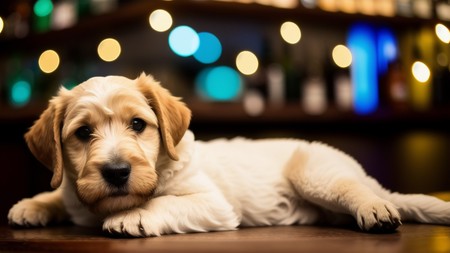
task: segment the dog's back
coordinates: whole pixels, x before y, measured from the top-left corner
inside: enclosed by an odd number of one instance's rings
[[[298,195],[285,175],[284,171],[293,153],[300,147],[306,147],[310,144],[304,141],[291,139],[273,139],[251,140],[243,138],[235,138],[230,140],[226,139],[219,139],[207,142],[197,142],[196,151],[199,155],[195,159],[201,159],[202,169],[217,185],[241,217],[241,226],[268,225],[288,225],[296,223],[309,224],[314,223],[317,218],[315,208],[303,201]]]

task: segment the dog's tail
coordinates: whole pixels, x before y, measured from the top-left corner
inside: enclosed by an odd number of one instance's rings
[[[401,216],[402,220],[416,222],[433,224],[437,224],[450,225],[450,202],[446,202],[435,197],[427,195],[419,194],[410,194],[390,193],[387,199],[391,201],[395,205],[396,205]]]

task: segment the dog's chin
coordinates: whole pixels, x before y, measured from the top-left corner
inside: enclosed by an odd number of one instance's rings
[[[94,203],[88,205],[90,210],[94,213],[101,215],[107,215],[123,211],[132,209],[143,205],[148,201],[149,197],[140,195],[135,195],[119,193],[115,193],[98,200]]]

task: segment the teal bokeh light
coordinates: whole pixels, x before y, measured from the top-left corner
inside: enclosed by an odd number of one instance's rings
[[[200,40],[199,36],[195,30],[188,26],[178,26],[171,31],[169,35],[169,45],[173,52],[178,55],[183,57],[187,57],[193,55],[198,49],[200,44]]]
[[[30,101],[31,95],[31,86],[29,82],[23,80],[19,80],[12,85],[11,89],[10,98],[10,102],[11,102],[13,106],[20,107],[25,105]]]
[[[50,15],[50,14],[53,10],[53,4],[51,0],[38,0],[35,4],[33,9],[36,16],[43,17]]]
[[[242,89],[242,81],[240,76],[238,72],[230,67],[224,66],[219,66],[217,67],[207,68],[201,71],[198,75],[196,81],[196,88],[198,93],[204,98],[208,100],[219,101],[231,101],[239,97]]]
[[[214,63],[216,61],[220,58],[222,51],[222,46],[219,40],[214,34],[207,32],[202,32],[198,34],[200,40],[200,44],[198,49],[194,54],[194,58],[198,60],[200,62],[206,64]]]

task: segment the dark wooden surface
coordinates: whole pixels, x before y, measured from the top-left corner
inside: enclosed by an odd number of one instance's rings
[[[347,228],[338,228],[303,226],[250,228],[243,228],[237,231],[170,235],[159,237],[132,239],[111,238],[99,230],[78,227],[74,226],[31,229],[12,229],[6,226],[0,227],[0,252],[100,252],[104,253],[113,252],[181,252],[185,253],[194,252],[256,252],[260,253],[269,252],[273,253],[294,252],[336,252],[340,253],[351,252],[359,253],[364,252],[381,252],[385,253],[398,252],[414,253],[419,252],[450,252],[450,227],[429,225],[405,224],[394,234],[371,234],[363,233]]]

